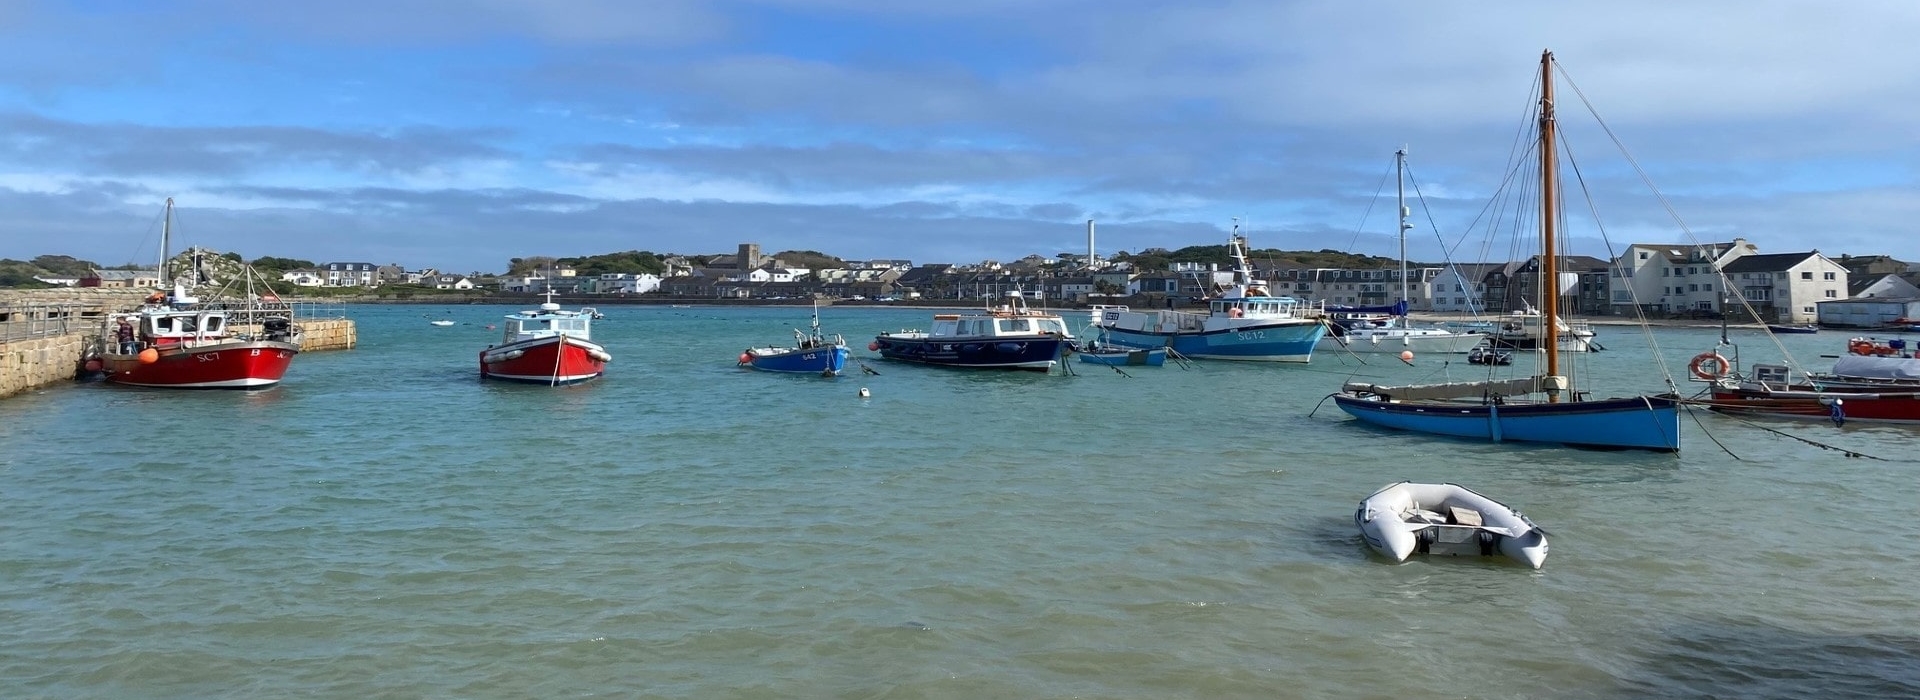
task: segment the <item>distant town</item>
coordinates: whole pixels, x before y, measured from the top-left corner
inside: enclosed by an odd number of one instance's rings
[[[763,254],[757,243],[741,243],[733,254],[687,255],[634,251],[579,258],[514,258],[505,274],[457,273],[366,262],[325,262],[267,257],[245,262],[285,292],[403,289],[423,292],[643,296],[681,300],[783,301],[825,299],[879,303],[978,303],[1018,292],[1040,303],[1063,306],[1102,303],[1166,306],[1193,304],[1232,284],[1234,273],[1226,245],[1120,252],[1109,258],[1086,253],[1037,254],[1009,262],[923,263],[894,259],[847,261],[810,250]],[[1612,260],[1575,255],[1560,259],[1561,307],[1577,315],[1707,319],[1731,316],[1750,321],[1874,327],[1920,312],[1920,266],[1883,255],[1830,257],[1818,251],[1763,253],[1756,244],[1739,238],[1710,244],[1636,243]],[[1323,250],[1318,253],[1256,250],[1249,257],[1255,276],[1268,282],[1274,293],[1330,306],[1389,306],[1402,296],[1399,261]],[[1532,309],[1540,303],[1540,258],[1501,263],[1408,265],[1406,283],[1410,310],[1430,313],[1501,314]],[[0,286],[154,287],[160,274],[155,269],[101,269],[66,256],[42,256],[32,261],[0,260]],[[233,278],[242,261],[237,254],[195,250],[174,259],[175,275],[198,268],[201,282]],[[1759,318],[1744,318],[1749,305]]]

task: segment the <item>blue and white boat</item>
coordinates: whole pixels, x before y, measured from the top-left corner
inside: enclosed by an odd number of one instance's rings
[[[1237,263],[1236,284],[1209,302],[1207,313],[1166,309],[1141,311],[1118,308],[1104,311],[1097,323],[1113,345],[1140,348],[1168,348],[1188,358],[1277,362],[1309,362],[1316,344],[1327,330],[1318,306],[1290,297],[1270,296],[1265,283],[1254,279],[1246,255],[1246,239],[1236,231],[1230,238],[1230,253]]]
[[[1674,393],[1591,400],[1585,390],[1576,390],[1568,376],[1561,376],[1559,343],[1542,343],[1541,366],[1534,376],[1503,380],[1400,386],[1348,381],[1332,398],[1340,409],[1362,422],[1416,432],[1502,442],[1539,442],[1588,447],[1678,452],[1680,444],[1679,397]],[[1556,68],[1550,51],[1543,54],[1536,148],[1540,181],[1539,229],[1542,246],[1541,280],[1556,281],[1559,204],[1556,124],[1551,77]],[[1541,309],[1542,328],[1558,328],[1559,294],[1547,294]]]
[[[930,331],[908,330],[878,334],[869,347],[886,359],[950,367],[1049,371],[1069,353],[1071,337],[1066,323],[1059,315],[1027,309],[1022,292],[1010,292],[1011,304],[969,312],[936,314]]]
[[[850,352],[843,338],[839,334],[826,335],[821,332],[816,306],[810,331],[794,330],[794,345],[786,347],[749,347],[739,356],[740,366],[766,371],[815,374],[829,377],[838,375],[844,368]]]

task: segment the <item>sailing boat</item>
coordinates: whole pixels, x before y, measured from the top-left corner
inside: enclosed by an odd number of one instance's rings
[[[1534,376],[1507,380],[1404,386],[1389,386],[1349,381],[1332,397],[1339,408],[1363,422],[1411,431],[1488,440],[1557,443],[1585,447],[1679,451],[1678,395],[1672,393],[1596,400],[1586,398],[1586,392],[1575,391],[1569,377],[1560,375],[1558,343],[1545,343],[1542,370]],[[1558,234],[1559,200],[1553,83],[1554,54],[1543,51],[1540,70],[1541,90],[1538,114],[1538,143],[1541,190],[1540,230],[1543,279],[1557,284],[1556,241]],[[1559,317],[1559,294],[1546,294],[1541,309],[1546,328],[1556,327]]]
[[[1332,325],[1328,334],[1319,341],[1317,349],[1361,353],[1384,353],[1397,354],[1408,351],[1416,353],[1461,354],[1468,353],[1485,339],[1478,333],[1456,332],[1440,328],[1416,328],[1411,326],[1407,314],[1409,301],[1406,232],[1413,227],[1408,221],[1410,211],[1405,202],[1405,159],[1407,151],[1404,147],[1396,151],[1396,191],[1399,215],[1400,301],[1391,308],[1394,318],[1382,326],[1360,326]],[[1341,310],[1329,308],[1329,313]]]
[[[162,388],[209,388],[252,389],[270,387],[281,381],[299,347],[290,317],[254,308],[252,294],[246,309],[222,309],[189,296],[185,285],[172,278],[169,256],[173,199],[167,198],[164,211],[159,279],[162,290],[154,291],[137,310],[108,314],[103,329],[99,362],[106,381],[118,384]],[[163,287],[171,282],[174,289],[170,295]],[[258,324],[258,334],[249,327]]]

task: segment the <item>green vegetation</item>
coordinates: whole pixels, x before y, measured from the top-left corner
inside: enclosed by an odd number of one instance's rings
[[[100,267],[94,262],[63,255],[40,255],[29,261],[9,259],[0,259],[0,287],[31,289],[45,288],[53,286],[35,279],[40,276],[57,277],[83,277],[95,269],[114,269]]]
[[[269,274],[273,277],[278,277],[278,273],[294,270],[318,268],[316,264],[307,260],[263,256],[255,259],[249,264],[262,274]],[[239,255],[230,253],[220,256],[238,261]]]
[[[0,287],[22,288],[29,289],[47,288],[53,286],[34,279],[35,275],[47,275],[49,272],[29,262],[11,259],[0,259]]]
[[[559,264],[572,266],[580,276],[596,276],[602,274],[622,273],[629,274],[659,274],[665,271],[665,266],[660,257],[654,253],[647,251],[628,251],[583,257],[563,258],[554,261]]]
[[[772,256],[792,266],[813,270],[845,268],[846,264],[843,260],[837,257],[810,250],[784,251]]]
[[[1375,269],[1397,266],[1397,259],[1366,255],[1357,255],[1329,249],[1317,251],[1287,251],[1275,249],[1257,249],[1248,252],[1251,260],[1297,265],[1312,268]],[[1191,246],[1174,251],[1153,248],[1133,255],[1121,250],[1113,256],[1113,260],[1131,262],[1138,268],[1144,270],[1166,270],[1174,263],[1218,264],[1225,270],[1233,264],[1227,245]]]

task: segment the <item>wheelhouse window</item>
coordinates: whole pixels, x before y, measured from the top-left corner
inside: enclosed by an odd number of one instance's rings
[[[1032,332],[1032,323],[1027,319],[1000,319],[998,322],[1000,332],[1005,333],[1028,333]]]

